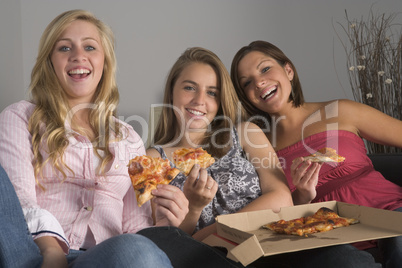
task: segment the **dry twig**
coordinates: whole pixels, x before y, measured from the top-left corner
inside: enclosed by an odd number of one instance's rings
[[[347,42],[342,44],[346,53],[349,80],[355,100],[362,103],[369,105],[397,119],[402,120],[402,30],[402,25],[394,23],[395,18],[400,14],[396,13],[390,15],[375,13],[371,7],[367,21],[362,18],[359,20],[349,18],[346,9],[345,11],[347,26],[340,24],[347,36]],[[366,142],[368,153],[402,153],[402,149],[398,148],[381,145],[367,141]]]

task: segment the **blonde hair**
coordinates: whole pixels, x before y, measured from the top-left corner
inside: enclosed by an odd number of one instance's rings
[[[82,20],[93,24],[98,30],[105,56],[102,76],[92,102],[96,105],[96,109],[91,109],[89,116],[89,122],[95,134],[94,148],[100,148],[104,147],[105,155],[101,163],[100,169],[102,173],[106,165],[113,157],[108,148],[113,131],[118,138],[121,134],[120,125],[113,118],[116,114],[116,107],[120,98],[115,77],[116,69],[116,61],[114,49],[114,36],[112,30],[90,12],[82,10],[71,10],[58,15],[45,29],[40,40],[38,55],[31,74],[30,90],[32,101],[36,106],[30,119],[28,129],[32,136],[33,155],[35,160],[33,164],[36,178],[41,175],[42,166],[49,161],[66,179],[66,174],[63,167],[74,173],[64,162],[63,157],[64,152],[69,143],[65,124],[70,110],[65,93],[56,75],[51,61],[51,57],[55,44],[62,33],[71,23],[77,20]],[[42,147],[47,148],[48,158],[45,160],[40,151]],[[94,150],[98,157],[101,156]]]
[[[165,88],[162,112],[155,131],[154,140],[154,144],[164,145],[172,141],[178,132],[181,131],[174,112],[172,108],[173,102],[173,88],[179,76],[186,67],[193,63],[202,63],[211,66],[217,75],[218,87],[220,91],[220,104],[216,117],[211,123],[211,127],[201,144],[206,144],[205,148],[214,156],[221,157],[228,151],[229,146],[213,146],[227,144],[227,142],[231,142],[230,137],[230,133],[232,125],[242,120],[243,112],[242,107],[238,107],[239,102],[231,81],[228,71],[217,55],[206,49],[198,47],[194,47],[188,49],[180,56],[172,67],[166,81]],[[212,136],[214,136],[214,145],[212,141]],[[240,118],[236,118],[239,114]],[[229,131],[221,131],[226,129]]]

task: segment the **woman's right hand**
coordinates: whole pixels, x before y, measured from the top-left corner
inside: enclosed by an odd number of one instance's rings
[[[293,194],[293,200],[294,204],[303,204],[310,203],[316,196],[316,187],[318,183],[319,176],[319,172],[322,165],[321,163],[318,163],[304,160],[302,156],[294,160],[291,166],[291,171],[292,181],[296,188],[295,192]]]
[[[183,187],[183,191],[185,195],[189,201],[189,210],[194,211],[201,212],[203,208],[211,202],[216,193],[218,188],[218,184],[212,177],[208,175],[206,169],[200,168],[199,164],[195,164],[188,176]]]
[[[159,184],[161,185],[157,185],[157,189],[151,190],[154,197],[152,200],[153,212],[154,216],[155,226],[180,226],[184,220],[187,216],[189,209],[188,205],[189,203],[186,197],[182,191],[178,187],[171,185]]]
[[[188,209],[189,207],[189,211],[185,219],[180,226],[180,228],[192,236],[194,231],[201,214],[203,208],[211,202],[216,193],[218,188],[218,184],[208,175],[206,170],[199,167],[199,165],[195,165],[190,172],[183,186],[183,192],[189,202]]]
[[[62,268],[64,267],[68,267],[67,260],[65,255],[60,245],[55,237],[47,236],[43,236],[45,237],[41,237],[34,240],[38,247],[39,247],[41,254],[43,258],[43,262],[41,268],[49,268],[58,267]]]

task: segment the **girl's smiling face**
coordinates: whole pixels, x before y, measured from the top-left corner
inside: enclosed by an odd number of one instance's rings
[[[195,129],[201,129],[206,130],[208,126],[212,121],[216,115],[218,111],[220,103],[220,91],[218,87],[217,75],[214,70],[210,65],[202,63],[192,63],[185,67],[175,82],[173,89],[173,104],[175,107],[175,115],[179,125],[183,128],[183,122],[186,130]]]
[[[61,34],[54,47],[51,56],[51,61],[57,77],[62,87],[66,94],[71,107],[81,103],[90,103],[92,100],[102,76],[105,57],[98,30],[95,25],[89,22],[81,20],[76,20],[69,25]]]
[[[270,114],[279,113],[285,103],[287,103],[292,90],[291,83],[294,74],[289,64],[287,64],[283,67],[274,59],[258,51],[252,51],[244,56],[240,61],[238,65],[238,75],[240,84],[250,102],[257,108]]]

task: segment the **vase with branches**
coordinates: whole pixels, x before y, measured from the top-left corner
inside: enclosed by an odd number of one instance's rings
[[[352,89],[354,100],[369,105],[391,116],[400,120],[402,120],[402,25],[395,22],[395,18],[400,14],[394,13],[388,15],[376,12],[371,8],[367,19],[350,19],[345,9],[346,19],[346,26],[339,23],[347,36],[347,41],[342,43],[346,53],[347,64],[349,81]],[[366,145],[368,153],[402,153],[400,148],[385,146],[366,141]]]

